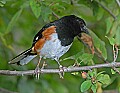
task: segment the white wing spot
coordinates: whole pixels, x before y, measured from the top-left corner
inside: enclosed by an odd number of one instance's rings
[[[39,36],[37,36],[35,40],[38,40]]]

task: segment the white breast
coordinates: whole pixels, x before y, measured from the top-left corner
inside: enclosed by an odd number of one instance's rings
[[[55,33],[54,32],[51,36],[51,39],[46,41],[43,47],[39,52],[40,52],[40,56],[44,57],[45,58],[58,59],[69,50],[69,49],[72,44],[71,44],[67,46],[61,46],[61,42],[58,38],[58,35]]]

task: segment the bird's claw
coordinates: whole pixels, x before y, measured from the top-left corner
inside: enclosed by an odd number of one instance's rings
[[[34,71],[36,79],[39,79],[41,70],[39,67],[36,67]]]
[[[64,79],[64,72],[67,68],[68,67],[63,67],[61,64],[59,67],[59,74],[60,78]]]

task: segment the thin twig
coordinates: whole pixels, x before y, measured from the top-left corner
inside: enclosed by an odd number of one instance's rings
[[[111,15],[114,19],[115,20],[118,18],[111,12],[113,11],[111,11],[106,7],[98,1],[96,0],[95,0],[99,5]]]
[[[114,59],[114,63],[116,61],[118,56],[118,50],[119,52],[118,47],[115,43],[115,45],[113,45],[113,49]]]
[[[60,18],[56,13],[52,12],[52,13],[58,20]]]
[[[117,3],[120,8],[120,1],[118,0],[116,0]]]
[[[111,67],[120,67],[120,62],[113,62],[115,63],[111,63],[99,64],[91,66],[87,66],[77,67],[69,67],[64,69],[63,67],[64,71],[65,72],[75,72],[83,70],[89,70],[95,68]],[[16,71],[4,70],[0,70],[0,75],[16,76],[30,75],[34,75],[34,73],[35,75],[34,70],[22,71]],[[60,73],[60,70],[58,69],[41,69],[40,72],[37,73],[45,73],[43,74],[48,73]]]
[[[114,63],[117,59],[118,55],[118,50],[119,52],[117,45],[115,45],[117,44],[113,45],[113,51],[114,61],[113,61]],[[111,67],[119,74],[120,74],[120,71],[115,67]]]
[[[0,89],[0,93],[17,93],[19,92],[14,92],[1,88]]]

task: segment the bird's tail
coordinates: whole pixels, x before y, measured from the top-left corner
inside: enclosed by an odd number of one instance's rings
[[[31,48],[23,52],[14,58],[10,61],[9,60],[9,64],[15,64],[15,63],[19,65],[23,65],[28,63],[29,62],[38,55],[37,54],[37,53],[32,52],[32,49]]]

